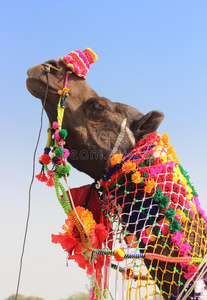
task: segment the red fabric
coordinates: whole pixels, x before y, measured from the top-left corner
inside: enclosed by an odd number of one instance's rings
[[[92,212],[94,218],[97,224],[100,222],[101,210],[101,208],[99,202],[99,196],[96,190],[92,189],[90,196],[90,200],[88,204],[87,209]],[[70,190],[74,203],[75,207],[78,206],[80,206],[86,201],[88,192],[89,192],[90,187],[90,183],[89,185],[82,186],[77,188],[73,188]],[[67,192],[69,199],[70,200],[71,200],[69,196],[68,192]],[[64,197],[62,196],[61,196],[62,198]]]

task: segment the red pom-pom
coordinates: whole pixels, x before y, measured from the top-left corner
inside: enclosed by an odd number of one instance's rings
[[[48,154],[44,154],[41,156],[41,160],[42,164],[44,164],[48,165],[51,161],[51,159],[49,155]]]
[[[57,164],[62,164],[63,162],[63,158],[61,156],[57,162]]]

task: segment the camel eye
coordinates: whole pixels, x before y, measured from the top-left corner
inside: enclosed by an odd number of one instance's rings
[[[87,109],[98,112],[99,111],[103,111],[104,109],[104,107],[95,99],[92,98],[88,100],[85,105],[86,105]]]

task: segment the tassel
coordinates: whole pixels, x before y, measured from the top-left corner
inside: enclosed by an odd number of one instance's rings
[[[47,176],[43,173],[41,179],[42,182],[47,182],[48,180]]]
[[[54,186],[54,182],[52,178],[53,177],[50,177],[47,182],[46,184],[49,188],[50,187]]]
[[[41,180],[42,176],[42,173],[39,173],[39,174],[35,176],[38,180],[39,181],[43,181]]]
[[[41,182],[47,182],[48,180],[48,179],[44,172],[45,172],[44,166],[43,164],[41,171],[38,175],[34,176]]]

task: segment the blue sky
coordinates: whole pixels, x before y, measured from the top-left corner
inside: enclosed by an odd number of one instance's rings
[[[0,224],[1,251],[0,260],[0,300],[4,299],[15,292],[28,205],[28,191],[32,173],[32,158],[40,124],[41,105],[39,100],[30,95],[25,84],[27,69],[32,66],[65,55],[73,50],[82,50],[90,46],[100,59],[92,66],[86,80],[99,94],[112,100],[128,104],[137,108],[144,113],[154,109],[165,112],[165,118],[159,129],[159,133],[167,132],[183,167],[188,171],[199,195],[203,208],[207,210],[206,198],[207,112],[207,90],[206,86],[207,70],[207,2],[198,0],[180,0],[94,1],[44,1],[17,1],[0,1],[1,18],[0,23],[1,55],[0,59],[1,121],[1,194],[0,209],[1,213]],[[26,296],[35,295],[48,300],[57,300],[65,298],[74,292],[87,291],[88,280],[84,271],[78,269],[76,265],[70,262],[69,267],[65,266],[66,255],[58,246],[51,243],[50,234],[59,232],[66,216],[56,199],[54,190],[35,181],[32,190],[31,215],[23,265],[20,292]],[[69,181],[72,187],[90,183],[91,178],[72,169]],[[44,115],[44,124],[37,159],[42,153],[46,139],[47,119]],[[39,173],[39,166],[37,161],[35,173]]]

